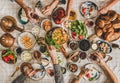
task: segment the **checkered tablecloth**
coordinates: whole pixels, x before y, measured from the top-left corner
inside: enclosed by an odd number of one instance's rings
[[[19,75],[20,75],[21,72],[20,71],[16,73],[14,77],[10,77],[10,76],[13,72],[15,69],[17,65],[21,64],[21,60],[19,56],[18,58],[18,62],[16,64],[12,65],[10,65],[4,62],[0,59],[0,83],[11,83],[13,79],[14,79]],[[9,1],[11,0],[0,0],[0,19],[4,16],[9,15],[14,17],[17,21],[19,27],[23,27],[23,25],[21,25],[18,21],[17,15],[18,13],[19,8],[20,9],[19,5],[18,5],[14,2]],[[116,75],[119,81],[119,83],[120,83],[120,50],[118,49],[113,49],[112,53],[109,54],[113,57],[113,60],[109,62],[108,63],[108,64],[113,71]],[[54,77],[50,77],[46,75],[42,80],[36,81],[32,80],[28,78],[25,82],[26,83],[54,83]],[[72,8],[74,10],[77,12],[77,16],[79,20],[86,20],[80,15],[79,11],[79,9],[80,3],[83,1],[87,1],[85,0],[73,0],[74,2]],[[109,80],[108,76],[104,75],[104,73],[101,73],[101,77],[98,80],[91,82],[90,83],[109,83],[111,82],[106,80]],[[104,6],[107,2],[111,1],[109,0],[90,0],[96,3],[98,5],[99,9]],[[40,0],[22,0],[26,3],[26,4],[33,8],[34,8],[35,3]],[[65,83],[69,83],[68,82],[70,78],[73,74],[72,74],[69,72],[67,72],[64,76]],[[118,12],[119,14],[120,12],[120,0],[115,6],[110,9],[112,9]],[[25,24],[25,29],[29,31],[30,31],[33,26],[29,22],[26,26]],[[17,37],[20,33],[17,31],[15,31],[11,33],[14,37]],[[81,66],[88,62],[87,60],[81,60],[81,63],[80,61],[79,66]],[[92,28],[90,29],[88,29],[89,35],[93,33],[94,33],[94,29]],[[51,2],[48,2],[52,0],[41,0],[42,1],[43,1],[45,5],[46,4],[50,3]],[[80,83],[89,83],[88,81],[87,81],[83,79],[81,79]],[[120,45],[120,39],[116,41],[114,42],[117,43]],[[0,36],[4,33],[0,28]],[[62,6],[64,5],[58,5],[61,6],[66,7],[66,5]],[[42,30],[40,35],[41,37],[42,35]],[[62,54],[60,53],[58,54],[62,56]],[[2,48],[0,45],[0,49]],[[16,42],[15,45],[17,45]],[[65,63],[61,64],[64,65],[64,64]],[[36,49],[38,48],[33,48]],[[16,41],[17,43],[17,40]],[[79,71],[78,72],[79,74]]]

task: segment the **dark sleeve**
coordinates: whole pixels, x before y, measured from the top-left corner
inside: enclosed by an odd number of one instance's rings
[[[66,0],[59,0],[60,4],[66,4]]]
[[[61,66],[56,64],[52,65],[54,66],[55,76],[55,83],[64,83],[63,75],[61,70]]]
[[[16,0],[9,0],[13,2]]]
[[[23,74],[20,75],[11,82],[13,83],[24,83],[24,82],[27,77]]]

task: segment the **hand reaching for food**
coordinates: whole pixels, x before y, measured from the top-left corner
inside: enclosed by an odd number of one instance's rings
[[[48,16],[52,14],[54,8],[51,6],[49,5],[45,7],[42,11],[42,13],[46,16]]]
[[[108,9],[109,8],[105,7],[99,10],[100,15],[101,14],[106,14],[108,10]]]
[[[38,15],[37,15],[35,11],[34,11],[29,7],[28,7],[24,9],[26,14],[26,15],[30,21],[32,23],[36,23],[40,21],[40,19]]]
[[[79,72],[78,77],[79,79],[89,72],[89,69],[82,69],[80,73]]]
[[[71,83],[79,83],[79,81],[83,76],[89,72],[89,69],[82,69],[81,71],[75,79],[74,77]]]
[[[68,16],[64,16],[61,20],[62,21],[60,21],[62,25],[68,18]]]
[[[58,5],[59,1],[60,0],[54,0],[52,4],[51,5],[47,5],[42,11],[42,13],[46,16],[47,16],[51,15],[55,7]]]

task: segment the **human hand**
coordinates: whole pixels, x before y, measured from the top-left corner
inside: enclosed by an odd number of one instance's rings
[[[87,69],[82,69],[78,75],[78,77],[79,79],[84,76],[85,76],[85,73],[86,75],[89,71],[88,67]]]
[[[106,14],[108,10],[108,9],[109,8],[105,7],[99,10],[100,15],[101,14]]]
[[[60,21],[62,25],[68,18],[68,16],[64,16],[61,20],[62,21]]]
[[[39,17],[36,13],[36,12],[31,9],[30,7],[27,7],[23,10],[25,10],[26,15],[30,21],[30,22],[35,23],[39,22],[40,18]]]
[[[50,5],[46,6],[42,11],[42,13],[46,16],[48,16],[52,14],[54,8]]]
[[[74,77],[71,83],[79,83],[79,79],[84,76],[84,75],[88,73],[89,69],[82,69],[78,76],[75,78]]]
[[[105,62],[104,58],[103,57],[102,53],[97,51],[98,52],[91,53],[89,57],[91,60],[95,62],[99,65],[103,65]]]

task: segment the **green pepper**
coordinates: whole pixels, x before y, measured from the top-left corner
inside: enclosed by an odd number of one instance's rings
[[[11,51],[7,51],[4,55],[1,56],[4,57],[8,55],[9,54],[11,54]]]

